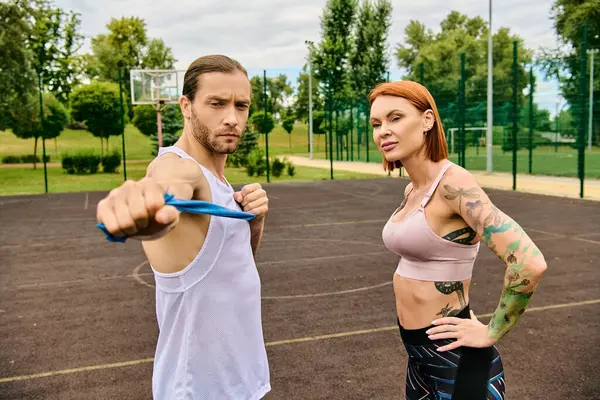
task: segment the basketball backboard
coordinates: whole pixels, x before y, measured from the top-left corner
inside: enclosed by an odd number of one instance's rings
[[[132,104],[170,104],[177,103],[182,91],[185,71],[177,70],[139,69],[134,69],[130,71],[130,85]]]

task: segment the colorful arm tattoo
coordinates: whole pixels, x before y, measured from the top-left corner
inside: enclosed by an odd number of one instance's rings
[[[504,280],[504,285],[498,306],[494,312],[488,325],[488,332],[491,337],[498,340],[514,327],[525,310],[537,286],[545,268],[545,261],[540,251],[520,226],[511,218],[493,205],[483,190],[477,186],[466,189],[462,188],[457,189],[449,185],[445,185],[445,199],[452,201],[456,200],[457,211],[474,230],[481,239],[496,255],[506,263],[507,267]]]

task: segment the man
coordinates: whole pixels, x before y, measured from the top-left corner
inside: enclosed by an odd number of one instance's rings
[[[97,218],[112,235],[140,239],[156,278],[156,308],[159,330],[153,374],[153,397],[162,400],[193,399],[220,399],[253,400],[262,398],[270,390],[269,371],[262,330],[260,281],[254,260],[254,255],[260,243],[269,200],[260,184],[249,184],[236,193],[223,175],[227,155],[236,151],[247,122],[251,95],[251,86],[245,69],[236,61],[220,54],[197,58],[185,73],[183,91],[179,101],[184,120],[183,134],[174,146],[160,149],[158,156],[148,167],[146,177],[137,182],[126,182],[112,192],[98,204]],[[208,201],[227,208],[256,214],[250,222],[246,220],[195,214],[180,213],[164,202],[165,191],[178,198]]]

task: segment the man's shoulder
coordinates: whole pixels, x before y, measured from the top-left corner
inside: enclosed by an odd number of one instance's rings
[[[147,167],[145,176],[162,183],[167,186],[174,186],[189,185],[193,188],[194,198],[201,197],[205,197],[209,184],[203,170],[198,163],[190,159],[185,158],[173,153],[166,153],[154,159]]]
[[[181,157],[174,153],[165,153],[151,161],[146,168],[146,174],[150,177],[176,178],[191,177],[200,178],[204,175],[202,170],[198,164],[192,160]]]

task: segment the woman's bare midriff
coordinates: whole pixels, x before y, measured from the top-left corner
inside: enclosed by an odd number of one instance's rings
[[[432,321],[444,316],[453,316],[469,304],[468,294],[471,280],[448,282],[436,282],[422,281],[406,278],[394,273],[393,282],[397,313],[400,323],[404,329],[418,329],[430,326]]]

